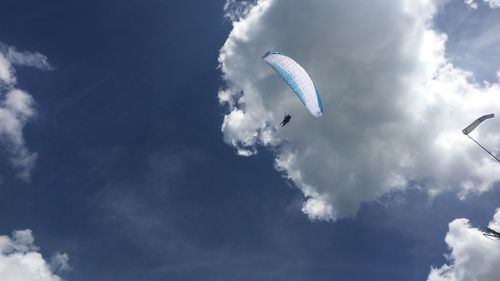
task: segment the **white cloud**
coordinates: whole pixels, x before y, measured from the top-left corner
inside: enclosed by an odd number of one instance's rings
[[[37,52],[32,53],[24,51],[25,52],[20,52],[12,47],[7,48],[6,56],[9,61],[13,64],[26,66],[33,67],[43,70],[52,70],[53,68],[49,63],[47,57]]]
[[[51,257],[50,264],[50,269],[54,272],[60,272],[69,271],[73,268],[69,265],[69,258],[68,254],[64,253],[56,253]]]
[[[228,19],[232,21],[238,21],[249,13],[251,9],[255,4],[256,0],[227,0],[224,6],[224,12],[225,12],[224,16]]]
[[[490,8],[499,8],[500,6],[500,0],[482,0],[486,3],[487,3]]]
[[[7,85],[14,83],[15,79],[13,75],[13,72],[10,61],[0,52],[0,87],[2,83],[9,84]]]
[[[8,91],[4,98],[0,103],[0,144],[6,147],[7,152],[10,157],[10,161],[14,167],[18,170],[18,175],[24,179],[29,180],[31,170],[34,166],[34,163],[36,159],[36,154],[29,151],[26,146],[23,134],[23,129],[25,125],[35,114],[34,107],[34,101],[31,95],[19,89],[13,89]]]
[[[330,1],[262,0],[257,3],[246,16],[233,23],[233,28],[220,53],[219,59],[226,87],[219,92],[219,101],[229,108],[222,125],[225,142],[236,148],[238,154],[246,156],[256,153],[259,146],[271,149],[276,155],[275,167],[302,190],[306,198],[302,210],[312,219],[334,219],[354,215],[362,202],[373,200],[390,191],[406,188],[412,182],[428,190],[431,195],[453,190],[463,199],[467,194],[488,191],[500,177],[500,167],[465,137],[461,133],[461,129],[482,114],[500,111],[500,86],[496,84],[481,85],[475,82],[471,74],[452,65],[444,58],[446,35],[436,33],[431,26],[436,10],[435,2],[424,0],[391,1],[387,0],[372,1],[369,6],[362,0],[346,2]],[[323,98],[325,113],[320,119],[312,117],[288,88],[260,58],[268,50],[282,50],[303,65],[315,82]],[[498,122],[489,122],[473,133],[487,146],[494,149],[500,138],[500,126]],[[291,123],[283,129],[276,128],[285,111],[293,115]]]
[[[452,221],[449,225],[449,231],[446,236],[445,240],[452,253],[445,255],[449,263],[444,265],[439,268],[432,268],[427,281],[495,281],[500,280],[500,267],[497,266],[500,259],[500,243],[487,239],[479,229],[472,227],[467,219],[462,218]],[[493,220],[489,227],[500,226],[500,209],[497,210]]]
[[[500,232],[500,208],[498,209],[497,209],[492,221],[489,223],[488,227],[492,229],[498,231],[496,232]]]
[[[487,4],[489,7],[493,9],[498,8],[500,7],[500,0],[483,0],[483,2]],[[465,3],[469,6],[474,9],[476,9],[478,8],[478,4],[474,1],[476,0],[464,0],[464,4]]]
[[[465,3],[469,6],[474,9],[477,9],[478,8],[478,4],[474,2],[476,1],[472,0],[464,0]]]
[[[14,69],[14,65],[21,65],[33,67],[44,70],[48,70],[52,69],[47,60],[47,58],[39,53],[19,52],[13,48],[0,44],[0,144],[6,152],[10,159],[11,163],[16,170],[19,177],[26,180],[30,180],[30,175],[35,163],[36,157],[36,153],[30,152],[26,146],[24,137],[23,130],[27,122],[35,116],[35,102],[32,96],[26,92],[17,88],[17,80]]]
[[[34,239],[31,230],[24,230],[20,231],[14,231],[12,237],[4,236],[0,236],[0,280],[5,281],[61,281],[62,279],[52,271],[50,266],[44,259],[42,255],[38,252],[38,248],[34,244]]]

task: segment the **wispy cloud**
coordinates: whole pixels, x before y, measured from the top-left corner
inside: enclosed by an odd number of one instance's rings
[[[143,177],[139,180],[132,180],[124,177],[112,182],[101,188],[97,194],[91,198],[89,203],[97,221],[103,224],[108,228],[116,231],[121,238],[125,238],[135,245],[152,252],[167,251],[180,246],[186,243],[173,225],[175,221],[179,220],[178,215],[173,207],[174,203],[168,194],[180,186],[191,180],[185,177],[189,165],[195,165],[206,162],[204,154],[200,151],[185,147],[176,147],[170,151],[156,151],[152,155],[143,156],[146,158],[144,166],[141,166]],[[164,240],[176,241],[165,244]],[[100,157],[106,153],[102,152]]]
[[[31,53],[33,52],[25,52],[27,51],[21,52],[17,51],[14,47],[10,47],[7,49],[6,56],[7,58],[12,64],[33,67],[43,70],[53,70],[52,66],[49,63],[47,57],[37,52]]]
[[[331,1],[261,0],[255,5],[247,15],[233,24],[233,28],[220,53],[219,60],[226,87],[219,92],[219,101],[228,108],[222,126],[225,142],[236,148],[239,155],[246,156],[256,153],[259,147],[266,147],[275,153],[275,168],[300,188],[306,197],[302,210],[312,219],[332,220],[354,215],[363,202],[371,201],[391,191],[403,189],[416,184],[433,196],[445,191],[454,191],[460,198],[490,190],[500,178],[500,166],[470,143],[461,133],[462,128],[480,115],[500,111],[500,85],[475,83],[473,74],[452,65],[445,56],[445,43],[448,37],[434,30],[432,22],[442,1],[398,1],[378,0],[367,5],[362,1],[341,2]],[[325,113],[320,119],[312,117],[293,94],[259,58],[268,50],[283,51],[298,61],[308,71],[322,95]],[[500,124],[492,122],[474,132],[491,148],[500,141]],[[292,123],[283,129],[276,128],[284,112],[292,113]]]
[[[17,79],[14,68],[17,65],[33,67],[43,70],[51,70],[52,68],[48,62],[47,58],[39,53],[23,52],[16,51],[15,48],[0,44],[0,145],[9,157],[12,165],[16,170],[19,177],[25,180],[29,180],[31,175],[31,171],[35,165],[36,153],[30,152],[26,145],[23,132],[26,123],[36,115],[34,98],[27,92],[17,87]]]
[[[500,6],[500,0],[482,0],[486,3],[487,3],[490,8],[499,8]]]
[[[478,8],[478,4],[473,0],[464,0],[464,3],[471,7],[472,9],[476,9]]]
[[[500,7],[500,0],[483,0],[483,2],[493,9],[498,8]],[[473,9],[478,9],[479,6],[478,5],[476,1],[477,0],[464,0],[464,3],[471,7]]]
[[[54,272],[64,272],[69,271],[73,268],[69,265],[69,258],[68,254],[64,253],[56,253],[51,257],[50,262],[50,269]]]

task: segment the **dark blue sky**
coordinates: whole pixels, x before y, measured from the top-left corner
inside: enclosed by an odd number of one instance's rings
[[[62,275],[70,281],[190,280],[426,280],[431,265],[441,266],[446,246],[443,241],[449,221],[458,217],[468,217],[476,225],[486,224],[497,205],[498,191],[462,202],[453,195],[440,197],[430,204],[425,194],[415,190],[393,195],[406,199],[401,205],[365,204],[356,218],[331,223],[310,221],[300,212],[302,194],[272,168],[273,156],[263,151],[253,158],[240,158],[222,140],[220,125],[224,115],[217,100],[217,91],[222,86],[217,63],[218,52],[232,27],[223,16],[224,1],[159,1],[44,1],[4,0],[0,12],[0,41],[21,50],[36,51],[47,56],[54,70],[46,72],[21,67],[16,69],[20,88],[27,90],[36,99],[38,115],[25,128],[27,147],[39,155],[30,183],[20,180],[5,161],[1,163],[3,180],[0,185],[0,234],[8,234],[17,229],[32,229],[42,253],[48,257],[56,251],[68,253],[73,270]]]

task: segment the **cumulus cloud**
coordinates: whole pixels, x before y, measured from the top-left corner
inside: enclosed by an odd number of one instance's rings
[[[36,159],[36,154],[29,151],[26,145],[23,133],[23,130],[27,122],[35,116],[35,101],[31,95],[17,87],[17,78],[14,70],[14,66],[19,65],[33,67],[44,70],[48,70],[52,69],[46,57],[38,53],[20,52],[14,48],[0,44],[0,145],[9,157],[12,165],[17,171],[19,177],[26,180],[30,180],[30,175]]]
[[[5,281],[62,281],[61,277],[55,274],[50,265],[45,260],[42,255],[38,252],[38,248],[34,244],[34,239],[31,230],[20,230],[13,232],[12,237],[6,236],[0,236],[0,280]],[[66,256],[66,266],[67,264],[67,254]]]
[[[500,259],[500,244],[496,241],[492,241],[486,238],[479,229],[472,227],[467,219],[462,218],[452,221],[449,225],[449,230],[446,236],[445,240],[451,252],[445,256],[450,263],[444,265],[439,268],[432,268],[427,281],[493,281],[500,280],[500,267],[497,266]],[[493,220],[489,226],[494,229],[500,230],[500,209],[497,209]]]
[[[260,0],[244,17],[233,23],[233,28],[218,57],[225,85],[219,92],[219,102],[228,108],[222,126],[224,141],[235,148],[240,156],[254,155],[261,146],[275,152],[275,168],[301,189],[306,198],[302,209],[310,218],[331,220],[354,215],[362,203],[392,191],[406,188],[411,184],[425,188],[433,196],[444,191],[454,191],[463,199],[469,194],[488,191],[500,177],[500,167],[465,137],[460,130],[483,113],[497,112],[500,108],[500,85],[477,83],[472,74],[451,64],[445,57],[446,36],[433,30],[432,21],[442,1],[414,0],[399,1],[381,0],[371,1],[369,5],[360,0],[346,2],[332,1]],[[308,71],[322,95],[325,112],[322,118],[312,117],[290,90],[260,58],[267,50],[277,50],[289,54]],[[498,122],[488,122],[472,134],[493,149],[500,141],[500,126]],[[285,111],[293,115],[290,125],[282,129],[276,129]]]

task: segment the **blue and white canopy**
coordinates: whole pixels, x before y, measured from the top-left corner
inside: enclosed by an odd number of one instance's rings
[[[289,57],[281,53],[273,51],[269,51],[262,57],[281,77],[295,93],[311,113],[312,114],[317,117],[322,116],[323,112],[323,108],[321,99],[311,79],[304,69],[299,64]]]

